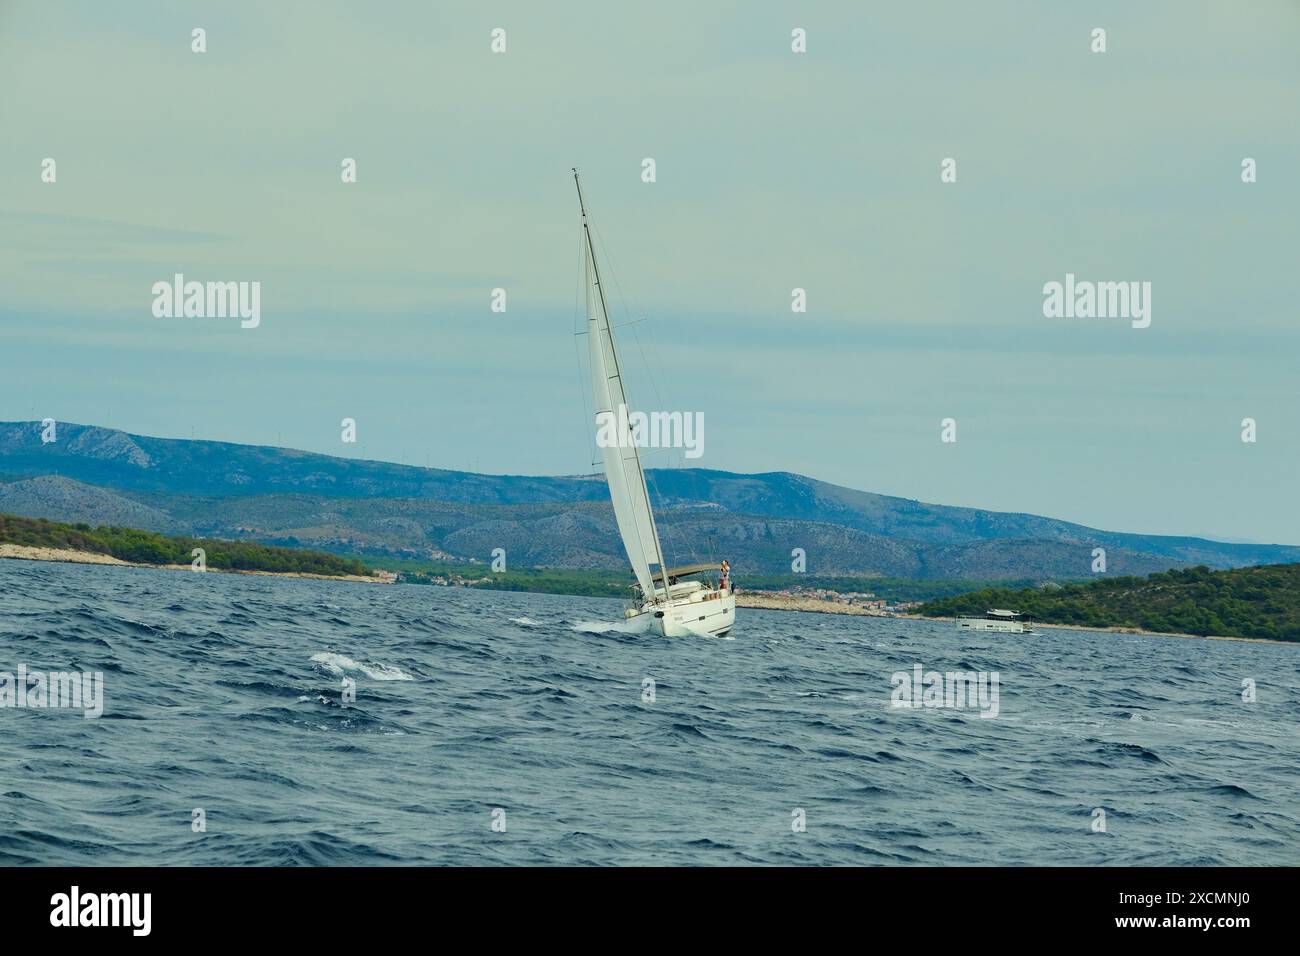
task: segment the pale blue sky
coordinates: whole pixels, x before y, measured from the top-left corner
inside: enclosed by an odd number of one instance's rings
[[[705,412],[705,468],[796,471],[857,488],[952,504],[1048,514],[1111,529],[1300,543],[1296,264],[1300,208],[1300,6],[1295,3],[573,4],[10,2],[0,17],[0,419],[53,417],[159,435],[212,438],[494,472],[553,474],[590,471],[591,450],[573,334],[580,256],[570,167],[577,164],[634,324],[623,330],[631,396],[639,406]],[[1069,272],[1095,279],[1152,282],[1153,325],[1133,331],[1124,320],[1045,320],[1041,287]],[[179,271],[191,278],[261,281],[263,323],[152,318],[150,285]],[[360,446],[339,443],[342,417],[358,419]],[[358,159],[359,183],[339,182],[341,158]],[[957,418],[958,444],[940,444],[939,421]],[[790,313],[790,289],[808,289],[808,314]],[[494,286],[509,290],[507,314],[488,311]],[[1244,416],[1259,420],[1258,444],[1239,441]],[[939,162],[957,158],[958,183],[939,183]],[[507,29],[508,53],[489,52],[489,30]],[[190,53],[192,27],[207,28],[208,53]],[[1090,30],[1107,28],[1108,53],[1090,53]],[[1240,183],[1242,157],[1258,160],[1259,182]],[[788,50],[794,26],[808,30],[808,54]],[[58,184],[40,183],[40,161],[57,159]],[[659,182],[641,183],[640,161],[655,157]]]

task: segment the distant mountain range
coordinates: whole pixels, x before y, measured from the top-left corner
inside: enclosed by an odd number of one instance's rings
[[[113,524],[169,533],[259,540],[346,552],[490,561],[493,548],[505,548],[511,565],[569,568],[625,568],[604,478],[496,476],[335,457],[281,448],[139,436],[101,427],[59,422],[56,442],[42,443],[39,422],[0,422],[0,512],[76,523]],[[944,506],[848,489],[792,473],[741,474],[699,469],[652,470],[649,480],[666,552],[674,564],[727,556],[738,573],[789,573],[792,548],[804,549],[809,574],[866,574],[905,578],[982,580],[1091,577],[1092,548],[1104,547],[1110,574],[1139,574],[1199,564],[1216,568],[1300,562],[1300,547],[1228,543],[1205,539],[1107,532],[1045,517]]]

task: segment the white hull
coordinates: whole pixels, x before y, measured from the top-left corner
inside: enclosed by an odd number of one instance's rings
[[[1032,629],[1020,621],[1011,621],[991,620],[983,618],[957,618],[959,628],[983,631],[1010,633],[1033,633]]]
[[[646,621],[648,629],[667,637],[710,636],[717,637],[725,635],[735,624],[735,591],[729,590],[721,594],[711,591],[698,591],[688,597],[671,600],[666,603],[647,603],[635,612],[629,612],[629,620]]]

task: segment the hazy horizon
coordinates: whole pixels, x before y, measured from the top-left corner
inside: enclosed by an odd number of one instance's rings
[[[773,4],[536,7],[528,4],[357,7],[143,2],[126,7],[17,0],[0,6],[0,76],[16,94],[1,100],[0,419],[76,421],[146,435],[292,447],[332,455],[498,474],[590,474],[593,448],[576,341],[580,232],[570,167],[579,165],[610,269],[632,400],[643,407],[704,412],[705,455],[688,466],[746,473],[789,471],[854,489],[946,505],[1049,516],[1105,530],[1300,544],[1298,329],[1290,284],[1300,212],[1300,8],[1271,1],[1241,11],[1216,3],[1096,4],[1085,10],[1030,3],[870,8],[835,2],[804,10]],[[153,317],[151,285],[179,273],[200,281],[260,281],[261,323]],[[1151,321],[1045,318],[1043,286],[1070,273],[1084,280],[1151,282]],[[342,418],[357,420],[358,444],[340,443]],[[492,28],[508,30],[507,53],[490,52]],[[791,289],[807,289],[808,312],[791,313]],[[357,182],[340,182],[342,159],[357,159]],[[956,419],[958,442],[940,442],[940,422]],[[807,53],[790,51],[794,27],[807,29]],[[206,29],[207,52],[191,53],[192,28]],[[939,181],[944,158],[957,159],[957,182]],[[1258,421],[1258,442],[1240,441],[1245,417]],[[1244,157],[1258,162],[1258,182],[1241,182]],[[1107,29],[1107,52],[1089,50],[1095,27]],[[650,466],[683,465],[681,455],[648,455]],[[508,290],[507,312],[489,309],[496,287]],[[643,158],[656,159],[657,182],[641,182]],[[57,160],[57,182],[41,182],[43,159]]]

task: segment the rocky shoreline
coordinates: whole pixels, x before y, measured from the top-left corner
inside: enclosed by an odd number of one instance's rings
[[[796,597],[768,592],[742,590],[736,593],[736,607],[825,613],[860,616],[886,617],[895,615],[879,611],[870,610],[846,603],[806,597]]]

